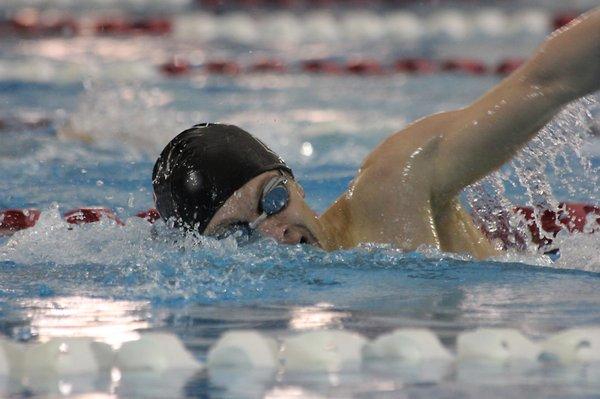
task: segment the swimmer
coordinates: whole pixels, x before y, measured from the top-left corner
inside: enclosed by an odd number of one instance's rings
[[[483,235],[460,203],[458,196],[462,189],[496,170],[509,160],[569,102],[600,89],[600,7],[585,14],[550,36],[528,62],[467,107],[426,117],[415,122],[386,139],[368,155],[348,189],[320,217],[305,203],[303,189],[295,180],[292,170],[263,143],[238,127],[221,124],[203,124],[194,126],[175,137],[162,152],[154,167],[153,180],[156,206],[162,217],[175,225],[221,238],[233,231],[253,231],[287,244],[309,243],[327,250],[351,248],[363,243],[385,243],[410,252],[425,244],[448,252],[467,253],[481,259],[497,254],[498,249]]]

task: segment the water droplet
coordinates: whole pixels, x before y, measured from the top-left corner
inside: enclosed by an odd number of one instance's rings
[[[73,387],[72,384],[65,382],[61,380],[61,381],[58,382],[58,388],[61,394],[65,396],[70,395]]]
[[[309,142],[304,142],[301,147],[301,151],[300,149],[301,154],[307,157],[311,156],[313,153],[313,147],[311,143]]]
[[[62,353],[67,353],[69,348],[67,343],[64,342],[59,345],[59,352]]]

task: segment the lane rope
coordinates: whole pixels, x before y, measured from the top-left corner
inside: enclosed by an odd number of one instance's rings
[[[382,62],[372,59],[350,59],[346,61],[340,61],[325,59],[317,59],[288,63],[275,59],[264,59],[246,64],[242,64],[233,60],[215,60],[196,65],[184,57],[174,57],[171,60],[159,66],[159,70],[166,76],[173,77],[189,76],[198,73],[232,76],[243,74],[253,74],[266,73],[289,74],[350,75],[359,76],[384,76],[396,73],[412,74],[457,73],[472,75],[487,75],[492,74],[505,75],[517,70],[526,60],[519,58],[507,58],[492,66],[482,61],[465,58],[457,58],[441,60],[434,60],[422,58],[404,58],[391,62]]]
[[[182,39],[199,40],[203,42],[224,41],[250,45],[268,42],[276,44],[290,43],[331,42],[351,43],[356,42],[375,42],[388,39],[410,42],[426,39],[456,40],[510,37],[526,34],[544,35],[568,23],[577,16],[578,12],[564,12],[553,15],[541,9],[527,9],[509,13],[499,9],[491,8],[470,12],[449,9],[436,11],[427,15],[419,15],[411,11],[393,10],[383,13],[367,10],[350,10],[331,12],[317,11],[301,13],[267,11],[259,13],[235,12],[216,14],[205,12],[192,12],[175,16],[163,15],[136,17],[123,15],[113,16],[77,17],[67,13],[54,11],[42,11],[25,7],[0,21],[0,33],[5,37],[10,36],[38,38],[42,37],[106,36],[172,35]]]
[[[562,202],[557,210],[543,209],[535,209],[529,206],[516,206],[512,212],[523,217],[530,232],[533,243],[541,247],[546,247],[552,243],[553,239],[560,231],[565,230],[571,233],[578,232],[593,233],[597,230],[590,228],[590,224],[600,226],[600,206],[582,203]],[[34,227],[40,218],[41,211],[32,208],[24,209],[10,209],[0,210],[0,235],[10,235],[17,231]],[[121,226],[126,225],[111,209],[104,207],[83,207],[64,212],[63,217],[66,222],[73,225],[78,225],[98,222],[103,219],[108,219]],[[492,240],[510,241],[508,225],[503,228],[497,228],[489,232],[482,224],[482,231]],[[147,210],[138,212],[135,216],[152,223],[161,218],[156,209],[152,208]],[[509,223],[509,221],[500,219],[499,223]]]

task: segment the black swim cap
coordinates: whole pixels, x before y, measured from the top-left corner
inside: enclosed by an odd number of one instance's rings
[[[196,230],[202,233],[216,212],[233,193],[254,177],[271,170],[282,170],[293,176],[291,169],[287,167],[284,161],[264,144],[249,133],[233,125],[217,124],[198,124],[178,135],[164,148],[153,169],[153,186],[157,210],[163,219],[173,221],[176,226]]]

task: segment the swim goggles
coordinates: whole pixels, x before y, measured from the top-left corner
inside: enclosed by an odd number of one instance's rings
[[[259,210],[260,216],[252,222],[240,222],[229,225],[224,230],[216,235],[216,239],[222,239],[233,235],[237,238],[249,238],[252,234],[268,217],[282,212],[287,206],[289,202],[289,193],[286,185],[288,180],[280,170],[280,175],[272,178],[263,188],[258,210]]]

